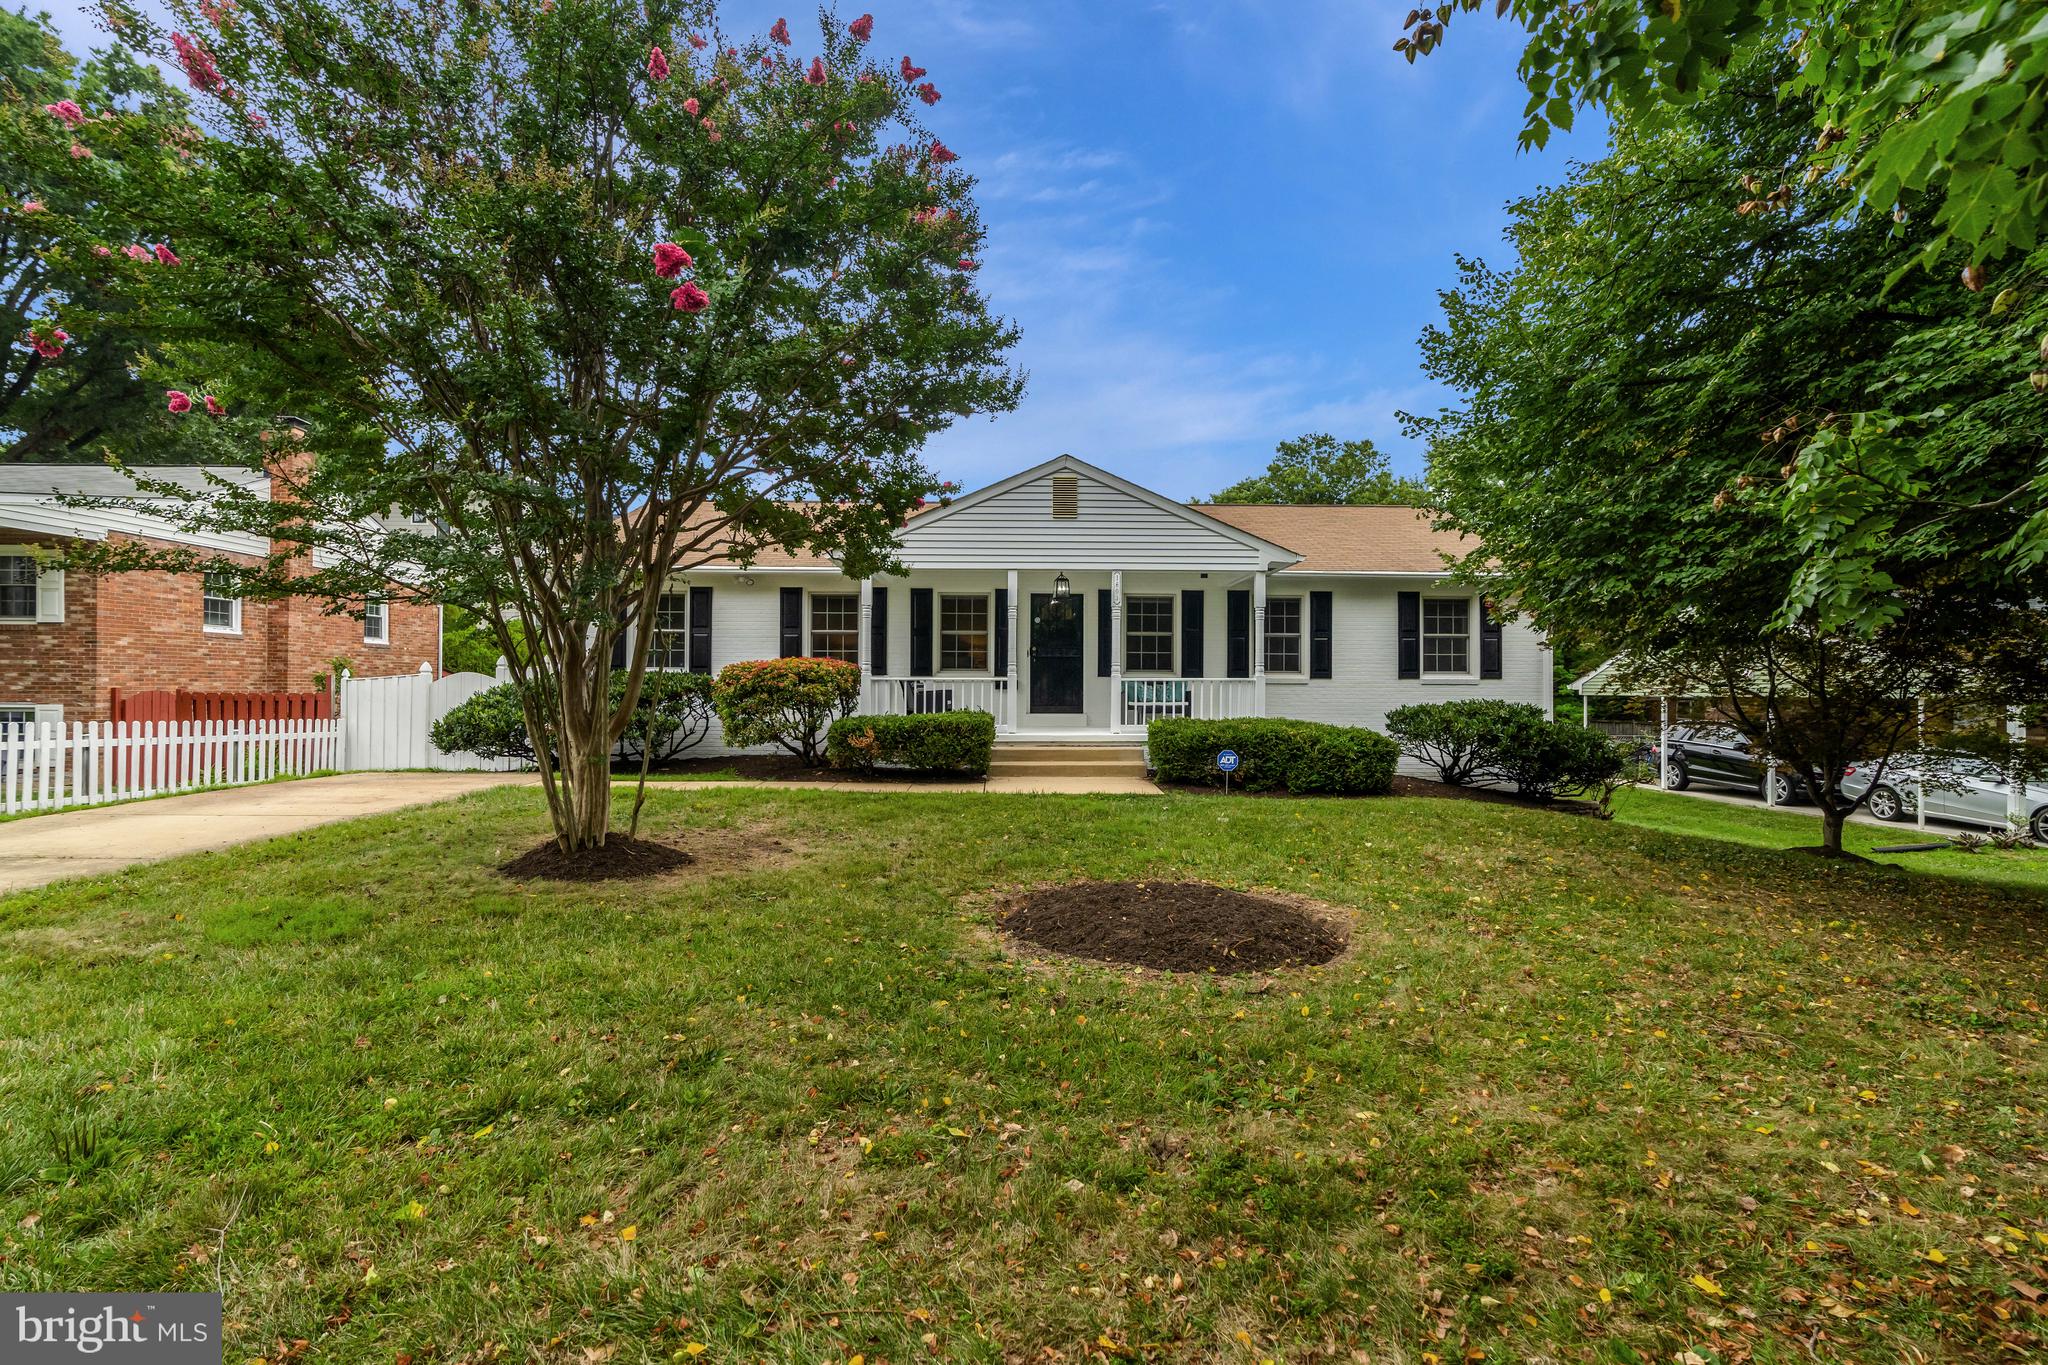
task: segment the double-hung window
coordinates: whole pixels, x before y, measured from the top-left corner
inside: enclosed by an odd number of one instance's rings
[[[940,598],[940,669],[985,672],[989,666],[990,601],[986,595],[945,595]]]
[[[1173,672],[1173,598],[1169,596],[1130,596],[1125,599],[1125,670],[1129,672]]]
[[[389,643],[388,603],[381,599],[368,599],[365,604],[363,623],[363,639],[366,644],[383,645]]]
[[[0,621],[35,621],[37,617],[37,595],[38,571],[35,559],[26,554],[0,554]]]
[[[242,629],[242,599],[233,594],[225,579],[218,574],[208,573],[204,579],[202,591],[202,623],[204,631],[209,633],[240,634]]]
[[[687,592],[666,592],[659,595],[654,616],[652,634],[649,646],[649,668],[685,671],[688,667]]]
[[[1426,598],[1422,605],[1422,670],[1425,675],[1468,675],[1471,671],[1471,600],[1467,598]]]
[[[811,608],[810,653],[812,657],[858,662],[859,594],[813,594],[810,599]]]
[[[1302,632],[1302,599],[1295,597],[1269,598],[1266,605],[1265,622],[1265,669],[1270,674],[1297,674],[1303,671]]]

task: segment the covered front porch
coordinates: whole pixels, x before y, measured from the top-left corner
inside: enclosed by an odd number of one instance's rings
[[[1222,571],[1010,569],[993,573],[962,569],[862,581],[858,587],[857,658],[862,674],[860,713],[892,716],[978,709],[994,716],[998,736],[1011,742],[1072,743],[1141,742],[1150,720],[1164,717],[1219,719],[1266,715],[1266,649],[1252,643],[1265,640],[1268,621],[1267,573]],[[1290,616],[1282,631],[1300,632]],[[809,603],[813,624],[820,606]]]

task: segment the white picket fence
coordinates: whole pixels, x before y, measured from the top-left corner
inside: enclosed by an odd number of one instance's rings
[[[345,766],[351,770],[433,769],[447,771],[515,771],[521,766],[516,759],[487,760],[470,753],[445,753],[431,743],[430,728],[456,706],[510,677],[501,659],[497,678],[474,672],[458,672],[436,679],[431,666],[423,663],[418,673],[378,678],[356,678],[344,672],[340,693],[341,724],[345,735]]]
[[[140,798],[217,786],[247,784],[341,767],[342,727],[337,720],[294,720],[290,721],[85,722],[0,725],[0,813],[10,814]]]

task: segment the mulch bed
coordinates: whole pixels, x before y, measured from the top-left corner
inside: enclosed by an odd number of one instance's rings
[[[697,860],[687,851],[662,843],[612,833],[602,847],[564,854],[552,839],[500,865],[498,871],[513,879],[588,882],[642,878],[660,875],[692,864]]]
[[[882,770],[869,774],[855,774],[827,767],[811,768],[790,754],[687,758],[656,765],[652,771],[653,776],[686,777],[702,773],[735,774],[744,779],[760,781],[815,781],[821,779],[836,779],[869,782],[910,784],[979,781],[978,777],[960,773],[934,773]],[[637,765],[626,765],[614,770],[614,778],[632,779],[638,776]]]
[[[1296,905],[1199,882],[1086,882],[1042,889],[1022,895],[999,914],[1004,932],[1033,946],[1075,956],[1166,971],[1232,974],[1328,962],[1346,949],[1346,937],[1336,926]]]

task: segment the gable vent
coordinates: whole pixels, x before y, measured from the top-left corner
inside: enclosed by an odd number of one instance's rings
[[[1058,473],[1051,476],[1051,516],[1056,519],[1076,519],[1078,515],[1078,477],[1071,473]]]

